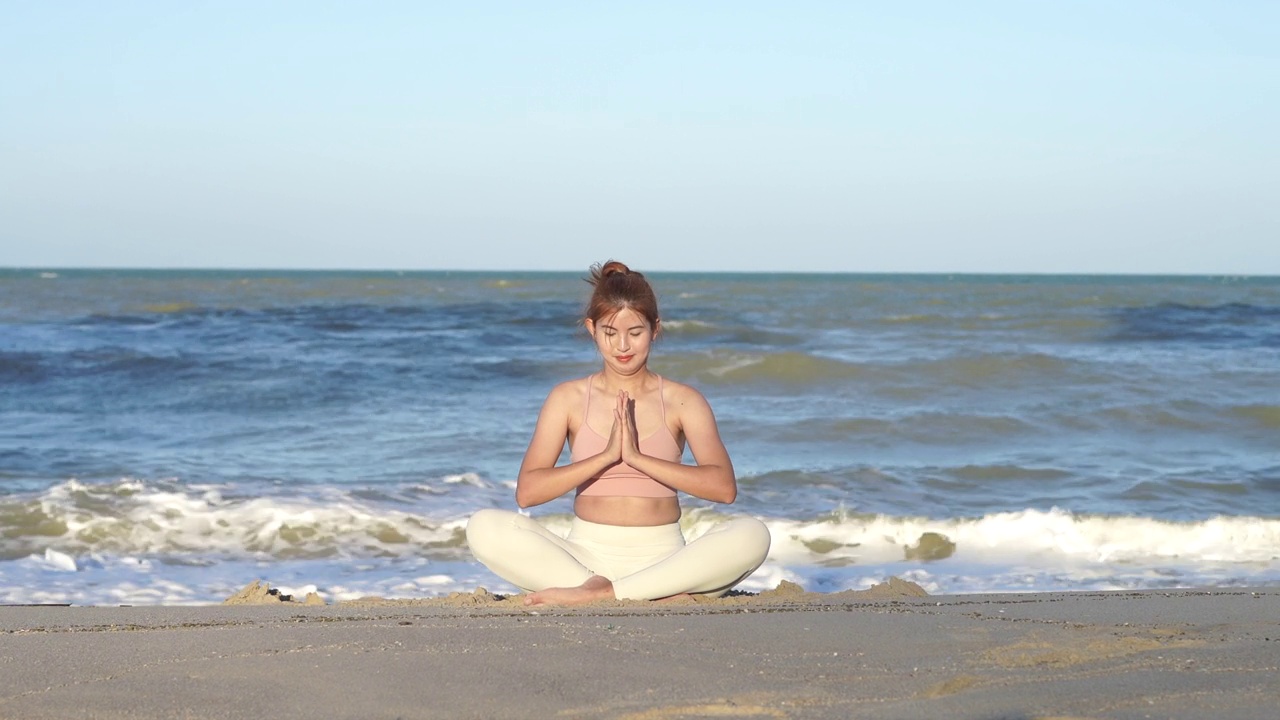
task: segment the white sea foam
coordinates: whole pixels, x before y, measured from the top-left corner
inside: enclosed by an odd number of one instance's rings
[[[662,328],[673,331],[677,331],[691,329],[703,330],[715,327],[713,323],[694,319],[663,319],[661,323]]]
[[[51,548],[45,548],[43,560],[46,565],[52,569],[65,572],[76,572],[78,568],[75,559],[69,555],[55,550]]]
[[[361,500],[336,487],[319,488],[307,496],[236,498],[231,488],[150,484],[128,479],[111,484],[91,485],[72,480],[51,487],[37,498],[40,510],[49,523],[67,528],[57,536],[43,526],[27,535],[16,528],[4,528],[8,544],[17,540],[51,567],[72,572],[83,559],[104,553],[119,557],[249,557],[262,559],[417,556],[426,553],[453,557],[460,554],[465,515],[436,516],[429,497],[422,507],[388,507]],[[788,565],[830,564],[834,561],[870,563],[899,561],[928,532],[955,544],[950,557],[963,562],[1218,563],[1274,563],[1280,556],[1280,520],[1255,517],[1219,517],[1190,521],[1074,514],[1057,508],[988,514],[972,518],[932,518],[843,513],[811,518],[767,518],[773,534],[772,560]],[[688,512],[684,525],[694,538],[720,518],[716,512],[699,509]],[[477,474],[443,477],[443,483],[488,487]],[[553,531],[568,533],[569,515],[539,516]]]
[[[234,488],[129,480],[97,485],[68,480],[28,499],[10,495],[0,503],[0,516],[31,518],[13,510],[38,506],[42,520],[26,535],[15,526],[0,528],[0,549],[13,560],[0,563],[0,602],[70,602],[88,604],[183,604],[217,602],[255,578],[268,578],[290,595],[316,592],[331,602],[367,596],[428,597],[485,586],[499,593],[515,590],[473,560],[462,537],[467,516],[441,509],[435,496],[419,496],[422,506],[360,500],[346,489],[327,487],[285,497],[238,497]],[[822,592],[864,587],[894,575],[912,579],[936,593],[1280,584],[1280,520],[1257,517],[1217,517],[1185,521],[1075,514],[1060,509],[1030,510],[940,519],[840,512],[812,518],[764,518],[774,537],[768,561],[741,587],[758,592],[786,579]],[[697,539],[724,516],[712,508],[688,511],[681,522],[689,539]],[[568,534],[571,514],[532,514],[555,533]],[[454,484],[471,484],[463,475]]]
[[[882,516],[831,518],[816,522],[780,519],[769,521],[774,541],[772,558],[790,564],[808,564],[817,559],[845,558],[860,562],[887,562],[905,559],[905,550],[918,544],[925,533],[935,533],[956,545],[951,557],[964,562],[1051,562],[1055,559],[1104,564],[1153,562],[1206,563],[1273,563],[1280,559],[1280,520],[1251,517],[1217,517],[1196,521],[1174,521],[1146,518],[1078,515],[1057,508],[1048,511],[1032,510],[990,514],[976,518],[935,519]]]
[[[763,356],[753,355],[755,356],[741,356],[728,359],[728,361],[708,369],[709,373],[717,377],[723,377],[743,369],[763,364],[764,360]]]
[[[184,489],[150,486],[131,479],[108,485],[90,485],[71,480],[48,489],[39,499],[40,510],[50,523],[65,526],[63,534],[53,535],[44,529],[25,535],[10,531],[26,546],[47,554],[46,562],[66,566],[60,559],[99,553],[183,558],[187,556],[258,557],[262,558],[391,556],[422,551],[423,547],[457,544],[463,518],[432,520],[419,514],[367,504],[336,488],[321,488],[311,497],[266,497],[227,499],[218,488],[189,487]]]

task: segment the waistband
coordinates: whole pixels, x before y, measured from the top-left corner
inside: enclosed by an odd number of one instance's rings
[[[674,523],[652,526],[621,526],[593,523],[574,516],[572,521],[569,538],[588,540],[609,544],[656,544],[676,542],[683,543],[684,539],[679,523]]]

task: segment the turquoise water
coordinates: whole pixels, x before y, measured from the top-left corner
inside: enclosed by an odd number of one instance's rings
[[[942,592],[1276,584],[1280,569],[1280,278],[1182,277],[654,274],[665,325],[653,369],[701,388],[716,410],[743,489],[733,511],[758,515],[774,530],[774,552],[746,587],[759,589],[789,578],[816,590],[862,587],[895,573]],[[367,594],[426,596],[477,586],[509,589],[468,557],[460,532],[468,513],[479,507],[513,507],[512,482],[540,404],[553,383],[591,373],[599,363],[577,322],[588,290],[579,273],[421,273],[0,269],[0,602],[211,602],[259,576],[288,589],[315,588],[332,600]],[[726,509],[686,501],[687,531],[697,534]],[[532,511],[554,527],[567,527],[567,498]]]

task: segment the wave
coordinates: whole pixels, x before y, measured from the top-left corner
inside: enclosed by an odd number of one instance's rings
[[[836,359],[820,357],[797,351],[762,353],[721,350],[704,354],[667,356],[659,359],[663,372],[697,383],[718,384],[754,384],[765,383],[804,384],[852,378],[866,371],[860,365]]]
[[[1231,408],[1226,412],[1231,418],[1245,421],[1265,429],[1280,429],[1280,406],[1264,404],[1251,404]]]
[[[781,384],[820,384],[858,379],[874,384],[923,389],[937,388],[995,386],[1005,388],[1012,384],[1068,383],[1103,382],[1102,371],[1092,363],[1041,353],[989,353],[959,354],[942,358],[887,362],[854,361],[793,350],[770,352],[759,352],[720,349],[705,353],[665,356],[660,359],[662,366],[684,378],[706,383]]]
[[[694,319],[662,319],[661,326],[663,332],[678,333],[682,335],[704,335],[720,331],[718,326],[710,322]]]
[[[126,480],[97,484],[68,481],[41,491],[0,497],[0,603],[195,604],[218,602],[253,578],[267,578],[290,593],[317,591],[332,602],[365,596],[428,597],[485,586],[498,592],[515,591],[476,562],[465,547],[465,514],[440,515],[441,493],[482,493],[493,484],[476,474],[465,473],[379,489],[314,488],[309,492],[267,497],[238,495],[235,486],[183,486],[175,482]],[[773,535],[769,559],[741,588],[759,592],[787,579],[819,592],[864,587],[893,575],[916,581],[932,593],[948,593],[1262,585],[1280,584],[1280,519],[1221,516],[1184,522],[1143,517],[1078,514],[1053,508],[939,518],[837,511],[810,517],[762,517]],[[681,521],[687,537],[697,538],[726,517],[718,509],[701,507],[687,510]],[[567,533],[573,516],[565,512],[534,515],[553,532]]]
[[[39,493],[0,499],[0,560],[13,560],[52,551],[73,558],[96,555],[190,558],[261,558],[279,560],[402,557],[467,558],[464,539],[465,515],[432,516],[433,497],[441,493],[488,487],[484,479],[470,473],[443,477],[432,483],[407,485],[375,496],[331,487],[313,490],[310,497],[238,497],[233,488],[132,480],[98,484],[66,481]],[[1145,517],[1078,514],[1056,508],[993,513],[972,517],[930,518],[840,511],[804,518],[766,517],[774,538],[771,559],[786,565],[858,564],[955,558],[971,562],[1017,562],[1035,565],[1071,563],[1273,563],[1280,559],[1280,519],[1219,516],[1200,520],[1178,521]],[[689,537],[701,535],[724,516],[714,508],[687,509],[682,522]],[[538,518],[552,530],[567,531],[571,516],[557,513]],[[1001,474],[997,468],[970,468],[979,477]]]
[[[927,385],[938,382],[968,386],[986,384],[1004,386],[1020,382],[1057,382],[1090,377],[1090,364],[1042,353],[978,353],[951,356],[935,360],[917,361],[894,366],[897,371],[917,383],[923,381]]]
[[[1227,432],[1239,437],[1254,435],[1260,430],[1265,432],[1280,428],[1280,406],[1263,403],[1236,405],[1170,398],[1154,402],[1099,405],[1087,413],[1054,413],[1045,418],[1065,428],[1093,432],[1161,432],[1176,431],[1202,433],[1215,432]]]
[[[1028,510],[987,514],[979,517],[934,519],[837,512],[823,518],[808,520],[775,519],[768,522],[775,542],[770,556],[783,563],[811,564],[843,559],[855,563],[909,561],[922,544],[950,548],[943,557],[971,562],[1020,563],[1037,566],[1074,563],[1177,564],[1213,563],[1270,564],[1280,560],[1280,520],[1257,517],[1216,517],[1195,521],[1176,521],[1126,516],[1083,515],[1056,508],[1048,510]]]
[[[411,553],[461,551],[464,519],[430,520],[417,513],[371,504],[334,488],[317,489],[315,498],[281,497],[237,497],[225,494],[226,488],[157,483],[126,479],[114,483],[90,484],[70,480],[51,487],[37,497],[7,497],[0,501],[0,560],[11,560],[51,550],[74,557],[98,554],[155,556],[256,557],[287,559],[394,556]],[[454,482],[468,484],[466,477]]]

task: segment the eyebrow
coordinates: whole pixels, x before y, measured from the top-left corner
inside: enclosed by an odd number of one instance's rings
[[[639,329],[646,329],[647,325],[643,323],[635,325],[623,329],[629,331]],[[607,322],[602,324],[603,327],[608,329],[619,330],[619,328]]]

